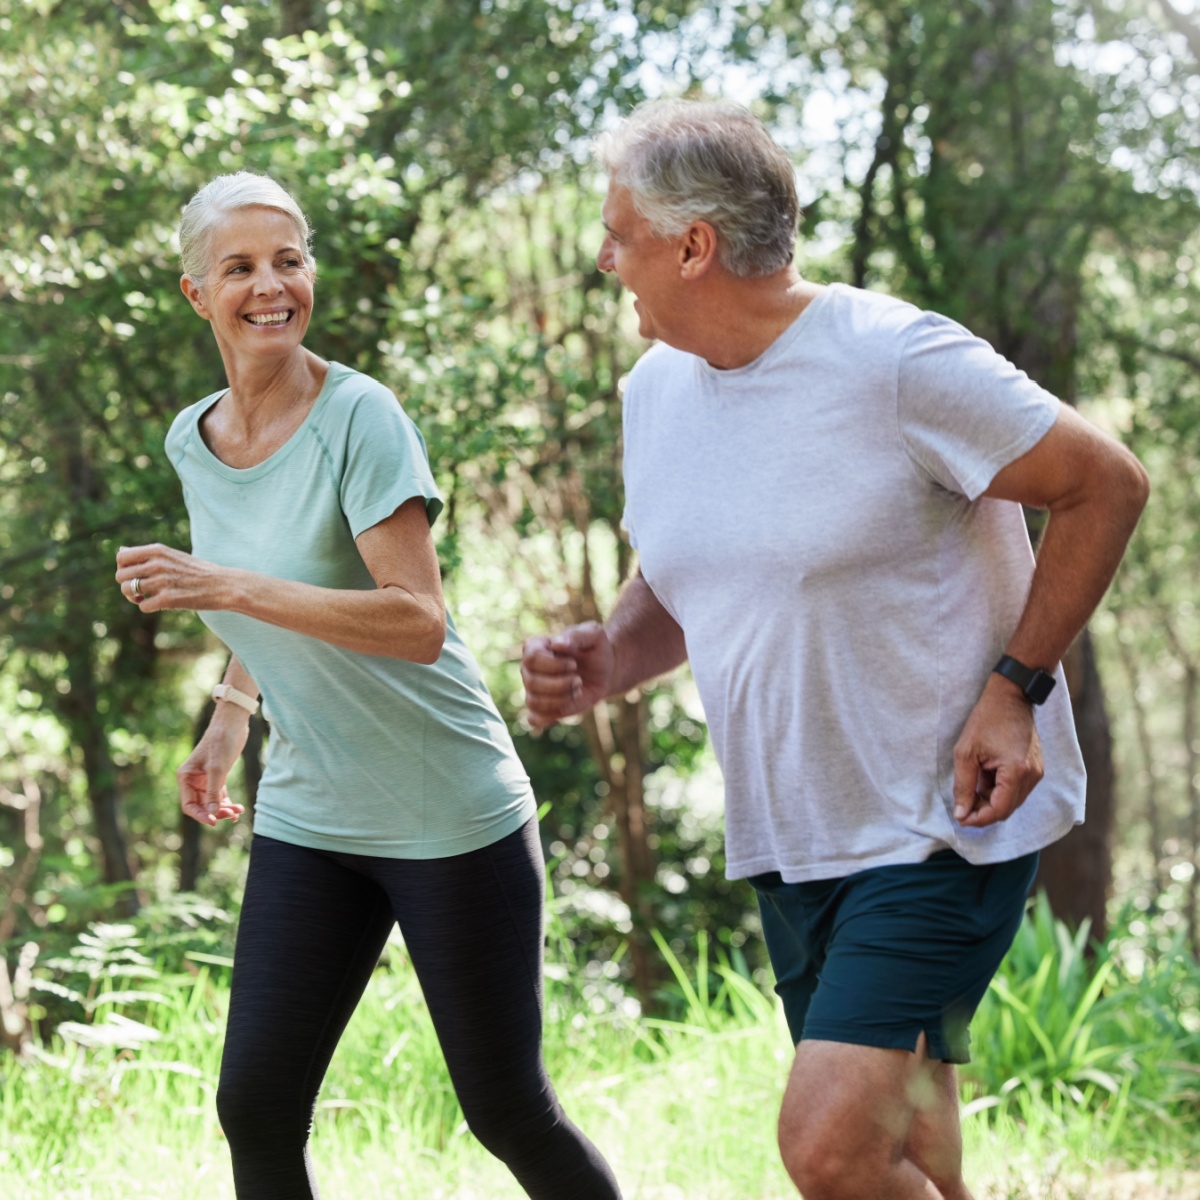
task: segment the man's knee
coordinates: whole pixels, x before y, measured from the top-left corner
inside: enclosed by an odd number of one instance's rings
[[[786,1108],[781,1114],[778,1129],[778,1143],[782,1161],[790,1179],[806,1200],[859,1200],[870,1193],[871,1184],[879,1175],[859,1152],[850,1153],[848,1147],[820,1123],[806,1122],[790,1114]]]
[[[778,1129],[779,1150],[789,1176],[807,1200],[855,1200],[875,1194],[901,1160],[914,1113],[907,1089],[915,1065],[911,1053],[830,1042],[801,1042],[781,1110]]]

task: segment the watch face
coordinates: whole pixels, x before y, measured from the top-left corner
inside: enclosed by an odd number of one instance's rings
[[[1043,704],[1054,688],[1056,681],[1053,675],[1039,668],[1028,667],[1008,655],[1002,655],[994,670],[1018,685],[1031,703],[1038,705]]]
[[[1043,704],[1053,690],[1056,684],[1056,677],[1038,669],[1033,678],[1025,688],[1026,694],[1033,703],[1038,705]]]

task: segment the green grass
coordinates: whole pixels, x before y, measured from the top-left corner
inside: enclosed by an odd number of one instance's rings
[[[1045,913],[1033,913],[979,1015],[973,1040],[978,1062],[964,1077],[968,1161],[978,1200],[1150,1199],[1199,1196],[1196,1086],[1200,1053],[1188,1022],[1195,1013],[1196,966],[1183,956],[1165,953],[1132,973],[1116,948],[1093,959]],[[159,973],[131,931],[109,926],[94,933],[87,954],[60,959],[52,996],[76,1006],[78,1018],[26,1063],[0,1058],[0,1194],[11,1200],[233,1200],[229,1166],[213,1105],[229,973],[214,953],[166,954],[172,973]],[[570,961],[567,943],[554,941],[547,981],[547,1061],[567,1110],[610,1158],[630,1200],[774,1200],[794,1196],[774,1152],[774,1117],[792,1055],[778,1006],[725,963],[709,961],[703,941],[689,972],[659,943],[675,978],[672,1020],[641,1020],[627,1014],[614,984]],[[335,1058],[318,1109],[312,1149],[325,1196],[520,1200],[521,1191],[464,1129],[430,1024],[401,947],[374,980]]]

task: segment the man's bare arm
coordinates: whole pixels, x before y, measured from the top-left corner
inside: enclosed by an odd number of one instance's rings
[[[591,621],[567,628],[557,635],[530,638],[525,644],[521,669],[526,691],[526,703],[530,723],[539,729],[584,712],[604,698],[623,693],[680,665],[687,657],[683,633],[639,572],[623,589],[610,619],[603,625]]]
[[[1091,615],[1111,581],[1149,494],[1148,476],[1133,455],[1065,406],[1054,426],[1039,443],[996,475],[984,495],[1049,510],[1049,520],[1042,538],[1027,604],[1004,651],[1028,666],[1053,670]],[[1043,763],[1030,707],[1017,685],[993,672],[969,718],[955,749],[955,817],[966,826],[986,826],[1011,815],[1042,777]]]

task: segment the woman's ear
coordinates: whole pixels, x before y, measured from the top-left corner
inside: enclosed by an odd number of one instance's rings
[[[198,314],[205,319],[209,318],[200,287],[191,275],[182,275],[180,282],[181,290]]]

